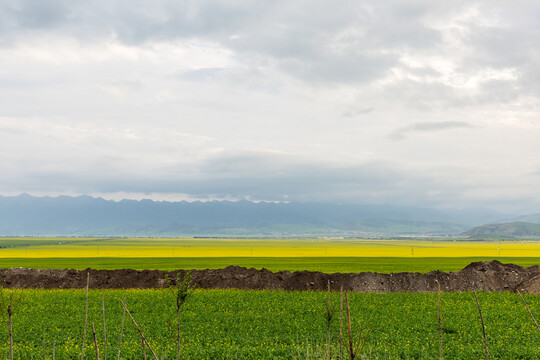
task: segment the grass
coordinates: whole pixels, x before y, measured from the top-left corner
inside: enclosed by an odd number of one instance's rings
[[[181,309],[182,359],[306,359],[306,353],[326,355],[327,327],[325,317],[327,302],[327,292],[242,291],[232,290],[197,290]],[[439,358],[439,337],[437,299],[437,293],[411,294],[372,294],[350,293],[349,298],[353,332],[362,322],[371,329],[364,352],[369,359],[403,359]],[[42,342],[46,344],[47,358],[51,356],[53,338],[56,342],[56,354],[58,359],[77,358],[81,351],[84,316],[85,292],[81,290],[23,290],[23,299],[13,320],[15,358],[34,359],[41,358]],[[177,337],[174,325],[176,307],[174,295],[166,289],[156,290],[90,290],[88,320],[95,323],[98,343],[101,352],[104,348],[101,321],[101,296],[104,295],[107,314],[107,331],[109,358],[116,357],[123,308],[119,301],[127,297],[127,306],[159,357],[175,358]],[[478,293],[484,319],[491,359],[536,359],[540,357],[540,335],[517,294],[507,293]],[[443,352],[446,359],[482,359],[484,352],[482,330],[473,293],[443,293],[441,299],[443,326]],[[126,321],[123,332],[122,359],[141,359],[141,336],[131,323]],[[338,349],[339,319],[335,316],[331,324],[331,351],[334,360]],[[533,295],[524,295],[533,313],[540,317],[540,298]],[[0,353],[4,358],[8,344],[7,328],[0,327]],[[93,339],[88,339],[85,358],[95,359]],[[332,292],[331,299],[334,304],[339,304],[339,292]]]
[[[342,272],[360,272],[369,271],[385,273],[396,272],[419,272],[424,273],[435,270],[448,271],[458,271],[474,261],[486,261],[497,259],[505,263],[514,263],[525,267],[540,264],[540,258],[516,257],[498,258],[494,257],[434,258],[408,258],[370,257],[366,258],[358,257],[327,257],[261,258],[257,257],[223,258],[210,257],[194,258],[108,258],[0,258],[0,268],[22,267],[29,268],[75,269],[82,270],[87,268],[102,269],[123,269],[128,268],[140,270],[149,269],[169,270],[184,269],[213,269],[224,268],[231,265],[236,265],[249,268],[253,267],[259,269],[264,268],[274,271],[300,271],[305,270],[329,273]]]

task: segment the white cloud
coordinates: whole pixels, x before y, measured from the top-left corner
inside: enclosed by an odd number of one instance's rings
[[[143,2],[100,1],[76,3],[62,0],[31,1],[21,0],[0,5],[0,193],[31,191],[38,193],[90,193],[113,197],[200,198],[326,200],[397,202],[414,205],[535,207],[540,198],[536,185],[528,175],[538,166],[534,156],[540,152],[540,94],[537,45],[540,32],[540,6],[533,2],[434,2],[430,1],[344,2],[337,7],[322,1],[284,2]]]

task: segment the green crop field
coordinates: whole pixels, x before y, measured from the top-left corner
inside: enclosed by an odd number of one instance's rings
[[[266,268],[272,271],[288,270],[293,271],[302,270],[321,271],[326,273],[373,271],[388,273],[397,272],[457,271],[474,261],[486,261],[496,259],[506,263],[510,262],[524,266],[540,264],[540,243],[535,241],[454,241],[346,239],[211,239],[117,238],[0,238],[0,267],[99,269],[157,269],[161,270],[221,268],[233,265],[258,268]]]
[[[540,264],[540,258],[532,257],[503,257],[425,258],[378,257],[301,257],[283,258],[273,257],[269,258],[261,257],[228,257],[172,258],[119,258],[105,257],[103,258],[0,258],[0,268],[7,268],[18,267],[48,269],[75,269],[82,270],[87,268],[100,269],[124,269],[128,268],[140,270],[149,269],[167,270],[188,269],[216,269],[234,265],[258,269],[265,268],[272,271],[300,271],[305,270],[332,273],[360,272],[369,271],[385,273],[398,272],[419,272],[424,273],[435,270],[446,271],[459,271],[472,262],[479,261],[488,261],[496,259],[504,263],[514,263],[524,267]]]
[[[325,319],[327,292],[244,291],[230,290],[196,290],[181,310],[182,359],[323,359],[326,347],[326,324]],[[356,333],[361,324],[370,331],[362,358],[377,359],[431,359],[439,357],[439,339],[437,294],[378,294],[350,293],[350,300],[353,328]],[[47,359],[51,359],[53,338],[57,359],[75,359],[80,356],[83,334],[85,297],[84,290],[21,290],[22,299],[13,316],[14,348],[15,359],[41,359],[44,344]],[[160,359],[175,359],[175,296],[167,289],[155,290],[90,290],[87,341],[85,348],[85,359],[95,359],[93,340],[90,323],[94,321],[101,359],[104,353],[101,295],[105,300],[108,358],[116,358],[122,318],[122,306],[118,301],[126,296],[128,307]],[[478,293],[484,319],[490,359],[538,359],[540,355],[540,334],[516,293]],[[441,301],[444,357],[448,359],[479,359],[484,357],[484,347],[478,310],[472,293],[443,293]],[[142,359],[141,338],[126,315],[121,351],[122,359]],[[339,351],[339,292],[331,294],[334,316],[331,321],[331,344],[332,358],[337,360]],[[8,350],[8,333],[3,325],[0,329],[0,358],[6,358]],[[540,318],[540,297],[526,294],[526,299],[534,315]],[[12,292],[4,289],[4,296]]]
[[[263,240],[171,239],[5,238],[0,240],[0,267],[117,269],[124,268],[162,270],[220,268],[235,265],[281,271],[311,270],[330,273],[372,271],[387,273],[404,271],[427,272],[434,270],[457,271],[474,261],[498,260],[526,266],[539,264],[540,244],[533,242],[471,242],[380,240]],[[251,291],[227,290],[197,290],[181,310],[182,359],[325,359],[327,330],[325,320],[327,294],[319,292]],[[358,332],[361,323],[369,332],[361,359],[430,359],[439,357],[437,294],[377,294],[351,293],[350,297],[354,332]],[[83,290],[18,290],[23,299],[13,315],[15,359],[42,359],[43,348],[47,359],[51,359],[53,342],[57,359],[79,359],[82,347],[85,295]],[[161,359],[175,359],[175,298],[168,289],[151,290],[91,290],[85,350],[85,359],[96,359],[90,322],[95,324],[101,359],[105,356],[101,303],[101,295],[105,300],[108,358],[117,358],[123,306],[118,301],[126,296],[129,309]],[[509,293],[479,293],[491,359],[538,359],[540,334],[517,295]],[[473,293],[442,293],[443,345],[445,359],[478,359],[484,356],[482,329]],[[141,338],[127,316],[121,351],[121,359],[143,359]],[[339,293],[332,293],[331,350],[332,359],[339,359]],[[6,326],[0,326],[0,360],[8,357],[8,335]],[[534,315],[540,317],[540,298],[527,294],[527,300]],[[3,289],[4,297],[15,292]]]

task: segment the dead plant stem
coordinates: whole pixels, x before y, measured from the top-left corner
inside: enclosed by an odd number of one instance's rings
[[[10,303],[7,308],[8,320],[9,341],[10,355],[10,360],[13,360],[13,342],[12,323],[12,304]]]
[[[96,355],[96,359],[99,360],[99,349],[97,341],[96,333],[95,331],[94,322],[91,322],[91,325],[94,341]]]
[[[353,342],[352,328],[350,314],[350,310],[348,298],[347,293],[345,293],[346,316],[347,318],[348,336],[349,342],[348,340],[350,360],[354,360],[355,359],[355,355],[354,351]]]
[[[143,340],[146,344],[151,352],[155,359],[155,360],[159,360],[159,359],[152,348],[148,341],[144,336],[140,328],[131,314],[129,310],[124,303],[120,300],[120,301],[124,306],[126,312],[132,321],[136,328],[140,334]]]
[[[125,315],[126,309],[125,304],[127,301],[127,296],[125,296],[123,305],[123,313],[121,327],[120,335],[119,339],[118,352],[118,358],[116,359],[120,360],[121,350],[122,338],[124,325]]]
[[[527,303],[526,302],[524,298],[519,290],[517,290],[517,292],[521,298],[527,310],[535,324],[539,332],[540,332],[540,327],[537,322],[534,316],[530,310]]]
[[[327,307],[328,314],[328,318],[327,325],[328,329],[327,340],[327,354],[328,360],[330,360],[330,351],[331,331],[331,299],[330,284],[330,280],[328,280],[328,309]]]
[[[487,340],[485,330],[484,321],[483,323],[483,318],[481,310],[476,292],[475,290],[474,293],[474,294],[477,306],[479,311],[482,328],[485,348],[486,360],[489,360],[489,356]]]
[[[441,293],[440,284],[438,281],[438,316],[439,336],[439,344],[440,356],[440,360],[443,360],[443,352],[442,333],[442,327],[441,308]]]
[[[104,300],[104,296],[102,293],[102,304],[103,322],[104,340],[104,351],[103,356],[104,360],[108,359],[107,358],[107,339],[106,326],[105,307]]]
[[[340,332],[339,345],[339,360],[342,360],[342,356],[343,336],[343,327],[342,322],[343,324],[343,286],[341,286],[340,293],[340,321],[339,328]]]
[[[143,359],[146,360],[147,360],[147,356],[146,351],[144,338],[142,336],[141,341],[142,341],[142,345]]]
[[[89,279],[89,272],[87,272],[86,294],[85,303],[85,317],[83,335],[82,352],[81,356],[81,360],[84,360],[85,351],[86,335],[87,328],[88,312],[88,299]]]

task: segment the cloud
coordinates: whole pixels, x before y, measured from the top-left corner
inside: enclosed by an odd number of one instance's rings
[[[3,134],[11,136],[14,135],[22,135],[26,134],[26,132],[22,130],[14,128],[8,127],[0,127],[0,134],[4,133]]]
[[[532,1],[511,3],[480,1],[433,2],[428,0],[346,1],[331,7],[327,1],[182,1],[162,0],[152,3],[144,1],[97,0],[92,2],[18,0],[0,3],[0,183],[2,191],[179,194],[195,198],[233,198],[274,199],[399,202],[423,205],[503,204],[507,207],[539,198],[530,171],[537,166],[531,154],[539,154],[540,73],[537,47],[540,31],[540,5]],[[420,141],[399,141],[411,137]]]
[[[114,168],[116,161],[112,159],[80,164],[78,170],[50,166],[30,169],[19,176],[6,172],[0,178],[0,185],[4,188],[23,188],[32,193],[61,194],[112,194],[130,194],[144,199],[144,194],[152,194],[155,199],[164,199],[165,194],[172,199],[180,197],[187,199],[243,199],[273,201],[308,201],[387,204],[423,206],[465,206],[478,205],[478,201],[493,205],[493,199],[487,195],[492,191],[488,184],[475,184],[464,180],[461,175],[469,170],[462,168],[444,169],[442,174],[383,160],[374,160],[353,164],[297,157],[282,153],[254,152],[235,153],[228,152],[217,154],[195,164],[178,164],[174,166],[162,166],[151,173],[137,168],[135,159],[132,165],[119,169]],[[510,206],[515,196],[523,202],[522,195],[508,191],[502,202]],[[465,192],[469,198],[462,197]],[[521,204],[528,205],[530,200]]]
[[[347,118],[359,116],[363,115],[368,114],[374,111],[376,109],[373,107],[366,107],[368,108],[363,108],[358,110],[350,111],[345,112],[341,114],[341,116]]]
[[[272,61],[291,76],[320,83],[364,83],[385,76],[390,68],[397,64],[397,53],[387,47],[412,48],[429,46],[440,39],[438,31],[423,24],[422,18],[430,13],[422,10],[422,6],[412,6],[396,4],[390,8],[373,4],[365,5],[348,2],[329,11],[327,4],[321,1],[304,1],[293,3],[281,1],[275,2],[232,3],[223,1],[212,2],[162,1],[151,5],[144,2],[98,1],[90,3],[74,3],[58,0],[41,1],[38,9],[31,1],[22,0],[15,6],[4,6],[0,11],[2,18],[6,19],[3,38],[4,43],[16,43],[17,35],[30,31],[53,34],[71,34],[80,40],[90,42],[114,38],[130,46],[166,41],[197,41],[232,50],[241,57],[248,57],[253,61]]]
[[[393,131],[387,136],[393,140],[401,140],[405,138],[408,134],[418,132],[428,132],[426,133],[443,131],[453,129],[470,129],[475,127],[470,124],[462,121],[444,121],[440,122],[421,122],[415,123],[409,126],[403,127]]]

